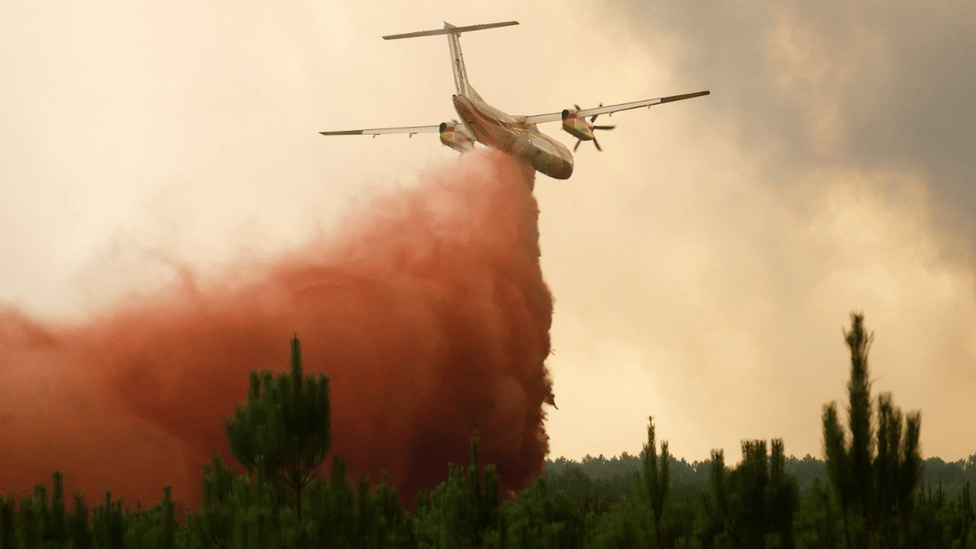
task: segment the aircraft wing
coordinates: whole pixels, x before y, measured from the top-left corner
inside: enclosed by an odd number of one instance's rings
[[[659,104],[683,100],[711,94],[708,90],[698,92],[645,100],[606,106],[602,106],[594,108],[582,109],[576,112],[576,116],[581,117],[592,116],[602,114],[611,114],[615,112],[646,107],[650,107]],[[557,121],[562,119],[562,112],[533,115],[522,117],[524,122],[532,124],[544,122]]]
[[[370,135],[374,136],[384,134],[407,134],[411,136],[418,133],[439,133],[440,129],[440,125],[428,125],[426,126],[398,127],[390,128],[379,128],[354,130],[326,131],[318,132],[322,135],[330,136],[343,135]]]

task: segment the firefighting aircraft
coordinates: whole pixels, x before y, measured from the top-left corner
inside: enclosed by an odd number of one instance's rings
[[[601,150],[593,131],[614,129],[615,125],[593,125],[598,115],[645,107],[708,95],[709,90],[613,105],[582,109],[577,106],[553,113],[524,116],[512,116],[485,102],[468,81],[458,37],[464,32],[518,25],[517,21],[502,22],[458,27],[445,22],[442,29],[383,36],[388,40],[440,35],[447,35],[452,62],[456,91],[452,98],[456,110],[462,121],[443,122],[435,125],[318,132],[324,135],[365,135],[396,134],[439,133],[442,144],[463,153],[474,148],[475,142],[524,158],[538,171],[555,179],[568,179],[573,171],[573,155],[565,145],[538,130],[537,123],[561,120],[563,129],[578,139],[573,151],[584,141],[591,141]]]

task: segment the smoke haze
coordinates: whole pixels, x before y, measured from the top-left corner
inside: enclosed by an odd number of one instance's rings
[[[108,488],[131,504],[158,500],[164,485],[172,485],[174,497],[194,505],[199,501],[202,466],[214,451],[229,457],[223,421],[245,397],[250,369],[287,370],[289,338],[296,333],[302,341],[305,371],[330,374],[333,443],[330,454],[345,455],[351,476],[370,474],[374,481],[384,469],[406,499],[444,479],[448,462],[467,463],[471,431],[480,430],[483,463],[497,463],[504,488],[519,489],[540,470],[548,448],[543,406],[554,401],[545,361],[549,354],[552,298],[539,269],[538,208],[532,195],[533,169],[493,151],[476,151],[421,176],[419,184],[365,203],[346,219],[337,234],[319,238],[273,261],[243,265],[218,277],[203,277],[184,266],[179,282],[68,329],[45,325],[8,308],[0,318],[0,490],[26,490],[58,469],[66,474],[66,487],[96,497]]]
[[[521,26],[464,35],[462,44],[470,79],[485,100],[511,114],[531,114],[709,89],[711,96],[614,115],[615,130],[599,137],[605,152],[581,144],[571,181],[538,181],[543,272],[560,305],[550,332],[554,354],[546,361],[560,402],[545,421],[552,457],[640,453],[649,414],[674,453],[691,461],[707,459],[711,449],[723,448],[729,464],[738,460],[741,439],[784,438],[787,454],[822,456],[822,406],[845,398],[850,365],[841,330],[857,309],[877,336],[871,352],[875,392],[891,391],[902,409],[923,411],[922,455],[964,460],[976,449],[976,398],[976,157],[973,153],[976,79],[976,3],[968,0],[816,3],[575,1],[460,3],[455,1],[219,3],[108,0],[85,4],[0,2],[0,299],[46,325],[80,322],[128,292],[149,293],[174,281],[174,265],[191,265],[197,286],[240,254],[261,259],[306,245],[310,229],[330,234],[366,184],[382,188],[423,166],[453,161],[457,155],[432,136],[326,139],[317,130],[436,124],[456,117],[450,99],[453,82],[444,37],[386,42],[381,35],[453,25],[519,20]],[[575,141],[555,124],[539,127],[571,148]],[[271,368],[287,366],[287,341],[278,344]]]

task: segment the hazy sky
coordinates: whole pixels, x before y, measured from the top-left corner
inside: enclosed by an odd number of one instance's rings
[[[822,404],[844,398],[849,365],[841,331],[853,310],[863,311],[876,339],[871,355],[874,392],[890,391],[903,410],[922,410],[922,454],[954,460],[976,453],[976,66],[976,5],[971,1],[760,2],[745,0],[594,2],[354,2],[168,2],[0,3],[0,299],[44,320],[69,323],[97,313],[131,292],[147,292],[175,278],[180,263],[216,274],[240,257],[270,258],[330,229],[353,203],[411,182],[418,171],[456,158],[432,136],[325,139],[317,130],[438,123],[455,117],[446,39],[438,38],[385,42],[384,34],[514,19],[522,25],[465,35],[462,44],[471,82],[488,101],[513,114],[530,114],[710,89],[712,96],[613,116],[617,129],[600,135],[602,154],[584,142],[576,157],[576,172],[568,182],[538,177],[543,271],[556,299],[550,365],[558,408],[548,414],[553,457],[640,452],[649,414],[676,455],[701,460],[715,447],[737,461],[741,439],[783,437],[789,454],[820,456]],[[570,146],[576,141],[555,124],[544,128]]]

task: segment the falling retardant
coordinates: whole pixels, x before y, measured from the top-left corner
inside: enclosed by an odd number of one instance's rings
[[[44,325],[11,308],[0,311],[0,490],[26,493],[56,470],[64,471],[66,490],[83,490],[92,502],[109,490],[133,507],[137,499],[145,506],[161,498],[163,486],[172,486],[173,497],[194,507],[200,500],[203,465],[215,451],[232,461],[224,430],[225,418],[245,399],[250,369],[287,370],[290,338],[295,334],[301,339],[306,372],[326,372],[331,378],[333,454],[345,455],[351,477],[368,473],[375,482],[383,469],[408,502],[424,487],[433,488],[446,477],[449,462],[467,463],[471,432],[480,432],[482,462],[497,464],[504,489],[521,489],[541,470],[548,448],[543,405],[554,401],[544,361],[549,353],[552,298],[540,271],[536,203],[532,195],[534,171],[524,163],[492,150],[479,150],[462,155],[458,161],[422,174],[418,185],[373,199],[347,217],[337,230],[267,263],[246,265],[204,280],[187,267],[177,283],[129,301],[79,326]]]

